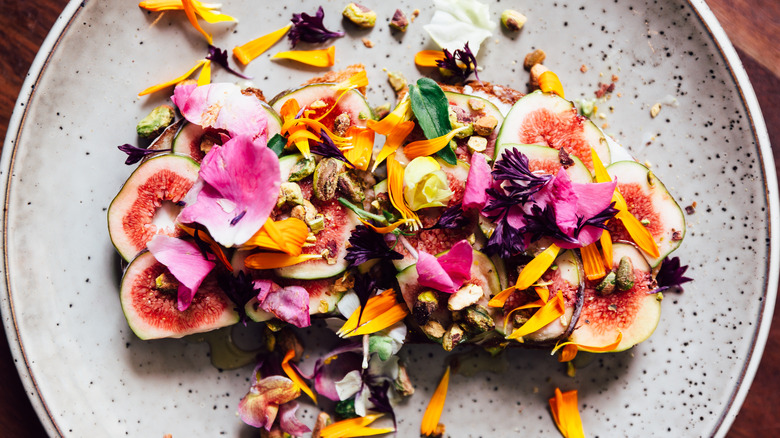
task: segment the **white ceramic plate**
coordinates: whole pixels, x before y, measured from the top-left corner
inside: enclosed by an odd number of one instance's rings
[[[523,89],[528,76],[521,65],[524,54],[539,46],[549,53],[545,64],[559,73],[569,98],[588,96],[613,74],[619,77],[611,100],[600,108],[611,133],[642,161],[647,160],[683,206],[697,203],[680,256],[695,279],[682,294],[666,294],[661,325],[649,341],[621,354],[599,356],[572,379],[546,352],[511,351],[503,373],[453,377],[443,418],[451,436],[556,436],[546,403],[554,387],[579,390],[583,423],[588,436],[723,436],[737,412],[760,359],[774,305],[778,268],[778,223],[777,184],[767,136],[752,89],[732,47],[703,2],[624,0],[605,1],[557,0],[513,4],[530,18],[519,36],[496,32],[480,51],[481,78]],[[209,365],[206,345],[174,340],[141,342],[128,329],[118,302],[119,263],[107,235],[105,210],[130,171],[116,145],[136,142],[134,123],[166,98],[164,93],[138,99],[136,92],[163,79],[177,76],[206,54],[206,45],[180,14],[168,13],[160,21],[128,1],[72,2],[59,19],[35,61],[12,118],[0,165],[6,210],[3,223],[3,319],[19,369],[36,410],[51,435],[92,436],[251,436],[235,414],[238,400],[247,391],[250,368],[222,373]],[[402,70],[410,79],[419,76],[412,62],[414,52],[431,46],[421,27],[432,15],[431,5],[404,1],[399,4],[375,4],[381,18],[374,31],[351,31],[349,37],[337,40],[337,68],[363,61],[370,70],[369,100],[377,106],[392,97],[381,69]],[[319,3],[272,7],[248,0],[227,2],[223,11],[241,18],[241,24],[209,26],[219,47],[230,48],[281,26],[293,12],[314,12]],[[400,436],[414,436],[445,357],[437,348],[417,347],[407,351],[418,393],[400,409]],[[268,96],[292,86],[317,73],[270,61],[267,53],[246,69]],[[405,35],[390,34],[386,22],[395,8],[423,10]],[[341,29],[339,12],[344,2],[325,2],[327,25]],[[658,118],[649,117],[650,106],[675,99],[678,106],[664,106]],[[309,425],[317,410],[308,407],[303,414]],[[359,40],[370,37],[376,47],[368,50]],[[234,80],[224,72],[216,72],[215,80]],[[287,50],[286,41],[269,51]],[[501,9],[492,7],[496,22]]]

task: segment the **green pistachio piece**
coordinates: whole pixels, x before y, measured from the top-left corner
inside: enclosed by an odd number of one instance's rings
[[[487,310],[483,306],[475,305],[465,309],[463,316],[469,329],[474,332],[483,333],[491,330],[495,328],[495,323]]]
[[[460,325],[456,324],[452,324],[449,328],[444,334],[442,338],[442,346],[445,351],[451,351],[463,340],[464,332]]]
[[[302,158],[298,160],[292,168],[288,181],[295,182],[299,181],[309,176],[315,171],[316,163],[313,157],[307,158]]]
[[[324,158],[316,165],[313,180],[313,192],[316,197],[323,201],[334,200],[338,186],[339,176],[343,171],[345,165],[342,161],[332,158]]]
[[[166,128],[173,123],[175,116],[175,111],[170,105],[162,105],[153,109],[152,112],[142,119],[136,126],[137,134],[142,137],[147,138],[155,137],[161,133]]]
[[[602,295],[609,295],[614,292],[616,280],[616,276],[615,272],[609,272],[600,283],[596,286],[596,290]]]
[[[633,265],[630,258],[624,255],[620,260],[617,271],[616,280],[616,285],[619,290],[624,291],[630,290],[634,285],[634,272]]]
[[[377,16],[375,12],[369,8],[356,3],[349,3],[345,8],[342,13],[344,17],[356,25],[363,28],[370,28],[375,25]]]
[[[517,11],[513,10],[505,10],[501,15],[500,19],[502,24],[510,31],[519,31],[527,21],[527,17]]]
[[[394,14],[389,24],[390,27],[399,31],[405,32],[409,24],[409,21],[404,12],[399,9],[397,9]]]

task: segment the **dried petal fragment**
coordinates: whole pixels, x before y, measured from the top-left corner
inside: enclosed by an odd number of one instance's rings
[[[259,428],[264,427],[269,431],[278,413],[279,405],[293,400],[300,395],[300,391],[292,381],[284,376],[276,376],[270,376],[259,380],[252,385],[249,392],[240,402],[238,407],[238,411],[241,418],[246,424]]]
[[[450,372],[450,367],[448,366],[427,407],[424,414],[421,425],[421,434],[427,436],[433,435],[436,431],[443,409],[446,398],[448,387]]]
[[[288,59],[316,67],[329,67],[334,65],[335,61],[335,46],[332,46],[327,49],[312,50],[306,51],[290,51],[280,52],[274,55],[272,58],[281,59]]]
[[[262,54],[282,38],[289,30],[292,26],[292,22],[290,24],[270,33],[239,46],[233,47],[233,55],[241,64],[246,65],[254,59]]]

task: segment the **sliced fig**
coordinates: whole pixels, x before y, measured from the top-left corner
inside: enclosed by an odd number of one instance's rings
[[[685,234],[686,228],[685,220],[682,210],[663,184],[648,168],[641,164],[633,161],[619,161],[606,168],[611,177],[618,182],[618,189],[625,199],[629,210],[638,220],[644,224],[653,237],[659,250],[659,257],[655,258],[642,251],[652,268],[656,268],[666,256],[679,247]],[[610,229],[613,240],[632,240],[620,221],[610,221]]]
[[[333,131],[336,120],[342,113],[348,113],[350,120],[350,125],[365,127],[367,120],[373,118],[373,113],[363,94],[356,90],[350,90],[339,99],[342,92],[335,89],[332,84],[326,83],[308,85],[281,93],[270,101],[272,108],[278,112],[286,101],[294,98],[302,108],[307,108],[315,111],[310,117],[315,119],[330,111],[320,122]],[[334,103],[336,107],[330,110]]]
[[[180,119],[169,126],[156,138],[153,141],[149,146],[148,149],[153,150],[165,150],[172,149],[173,142],[178,132],[184,123],[186,123],[185,119]]]
[[[174,154],[166,154],[143,162],[130,176],[109,207],[108,212],[108,224],[110,237],[117,250],[125,260],[130,261],[137,255],[156,234],[161,233],[172,236],[179,236],[183,232],[174,225],[174,220],[181,208],[177,203],[181,201],[196,181],[199,168],[198,164],[188,157]]]
[[[582,266],[574,251],[569,250],[558,256],[551,267],[540,279],[539,283],[546,284],[551,298],[561,290],[565,304],[565,312],[563,316],[534,332],[523,337],[523,343],[531,345],[550,345],[569,336],[573,330],[581,312],[583,304],[584,277]],[[507,300],[503,309],[505,314],[518,307],[538,299],[536,292],[526,291],[515,291]],[[513,317],[510,318],[508,327],[503,327],[504,320],[497,321],[497,330],[507,335],[520,326],[513,323]],[[534,313],[535,309],[515,311],[519,316],[528,318]]]
[[[637,248],[631,244],[615,243],[613,247],[613,269],[617,270],[623,257],[628,257],[633,265],[633,285],[630,289],[623,291],[616,287],[608,294],[597,291],[598,281],[585,280],[584,301],[582,311],[570,338],[574,342],[580,345],[590,347],[604,347],[614,343],[620,331],[623,335],[619,345],[613,351],[623,351],[648,338],[654,331],[660,319],[661,303],[657,294],[649,293],[653,280],[650,266]]]
[[[486,99],[479,97],[463,94],[444,91],[451,108],[455,113],[458,123],[466,123],[473,124],[484,117],[493,117],[497,122],[496,126],[489,135],[481,135],[476,132],[469,136],[458,140],[458,151],[462,150],[465,152],[468,148],[468,140],[473,135],[477,135],[486,139],[485,150],[480,152],[484,153],[488,158],[494,155],[496,140],[504,117],[498,108],[492,103]]]
[[[279,279],[273,280],[282,287],[291,286],[300,286],[307,290],[310,296],[309,309],[310,315],[321,315],[328,314],[334,311],[340,299],[348,289],[339,281],[342,277],[338,277],[313,280]],[[247,303],[245,307],[247,314],[253,321],[260,322],[272,319],[274,315],[259,308],[258,299],[254,298]]]
[[[134,259],[126,269],[121,282],[120,291],[120,302],[129,326],[140,339],[179,338],[190,334],[206,332],[237,323],[239,319],[233,304],[219,287],[213,274],[209,274],[200,286],[189,307],[184,312],[177,309],[177,293],[176,288],[160,289],[157,280],[163,274],[171,275],[168,269],[156,260],[150,252],[144,252]]]
[[[610,164],[610,149],[602,132],[588,119],[580,115],[572,103],[552,93],[537,91],[525,96],[515,103],[505,119],[496,143],[533,144],[543,145],[558,149],[565,147],[567,152],[579,158],[592,173],[591,147],[595,150],[604,165]]]
[[[193,123],[185,123],[176,136],[173,141],[173,152],[189,156],[198,162],[202,160],[205,155],[204,147],[201,146],[204,142],[204,135],[208,132],[200,126]],[[281,119],[277,112],[264,102],[261,102],[261,106],[267,112],[267,140],[281,132]],[[215,141],[219,139],[219,133],[208,133]],[[205,143],[210,142],[207,137]]]
[[[523,145],[504,143],[497,147],[495,156],[495,160],[499,160],[505,151],[511,149],[516,149],[528,157],[529,161],[529,169],[533,172],[545,173],[555,175],[563,166],[559,150],[553,149],[545,146],[533,145]],[[565,167],[568,174],[573,182],[582,183],[589,183],[593,182],[592,176],[589,170],[579,158],[569,154],[567,158],[571,160],[571,164]]]
[[[450,249],[455,243],[468,237],[473,231],[474,226],[470,225],[459,229],[443,229],[421,230],[410,236],[405,237],[408,243],[415,249],[424,251],[430,254],[437,254]],[[441,166],[442,171],[447,175],[449,185],[453,195],[449,202],[448,207],[461,204],[465,190],[465,185],[470,165],[459,160],[455,166],[450,166],[441,160],[437,160]],[[431,227],[436,224],[444,209],[445,208],[426,208],[417,212],[424,227]],[[416,259],[404,246],[399,244],[395,249],[405,257],[399,260],[392,260],[395,267],[400,271],[415,263]]]

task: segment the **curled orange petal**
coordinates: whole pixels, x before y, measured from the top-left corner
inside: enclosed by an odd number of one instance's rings
[[[431,139],[417,141],[410,143],[404,147],[404,154],[411,160],[419,157],[432,155],[445,147],[447,147],[456,134],[468,128],[470,126],[463,126],[463,127],[450,131],[448,134]]]
[[[436,432],[446,399],[450,374],[450,367],[448,366],[427,407],[424,413],[421,425],[421,434],[425,436],[431,436]]]
[[[303,380],[301,376],[297,373],[289,363],[291,359],[295,356],[295,350],[290,348],[287,352],[282,362],[281,366],[286,375],[298,386],[300,390],[306,393],[314,402],[316,405],[317,401],[316,395],[313,392]]]
[[[334,65],[335,61],[335,46],[332,46],[327,49],[301,51],[295,50],[276,53],[272,58],[279,59],[287,59],[317,67],[329,67]]]
[[[188,19],[192,26],[205,37],[208,43],[212,45],[213,41],[212,36],[205,31],[200,25],[197,18],[195,6],[193,3],[193,0],[182,0],[183,8]]]
[[[585,274],[587,279],[594,281],[603,278],[606,274],[602,258],[596,243],[594,242],[580,249],[582,257]],[[611,262],[610,264],[610,271],[611,269]]]
[[[387,226],[383,227],[377,227],[369,222],[362,219],[358,218],[362,223],[370,228],[374,231],[378,233],[383,234],[391,233],[401,225],[407,223],[407,220],[401,219]]]
[[[410,119],[411,115],[411,103],[410,99],[406,98],[399,103],[393,111],[380,121],[368,120],[367,123],[367,127],[382,135],[387,135],[398,125],[402,122]]]
[[[559,362],[569,362],[573,360],[576,356],[578,352],[577,346],[572,344],[568,344],[570,345],[565,345],[562,349],[558,359]]]
[[[241,64],[246,65],[254,59],[262,54],[282,38],[289,30],[292,26],[292,23],[291,23],[275,31],[257,38],[242,45],[233,48],[233,55]]]
[[[398,124],[391,130],[387,136],[386,141],[376,158],[372,171],[374,171],[385,159],[394,154],[414,128],[415,124],[413,121],[403,121]]]
[[[262,228],[245,243],[242,245],[242,249],[259,248],[282,251],[292,256],[299,256],[308,235],[308,227],[305,222],[299,219],[293,217],[276,222],[269,218]]]
[[[424,51],[417,52],[415,56],[414,61],[417,66],[424,67],[437,67],[437,61],[444,60],[445,58],[443,51],[439,50],[422,50]]]
[[[561,291],[559,291],[554,298],[550,300],[540,308],[520,327],[514,330],[506,339],[519,339],[540,329],[565,314],[565,304]]]
[[[265,269],[274,269],[298,264],[309,260],[322,259],[322,256],[317,254],[302,254],[297,256],[293,256],[283,253],[256,253],[248,256],[245,260],[245,265],[247,268],[260,270]]]
[[[551,92],[556,94],[563,98],[564,96],[564,92],[563,87],[558,77],[554,72],[550,71],[546,71],[540,75],[538,80],[540,88],[543,92]]]
[[[574,346],[579,351],[583,351],[596,353],[609,352],[613,351],[619,346],[622,341],[622,332],[618,330],[615,341],[609,344],[601,346],[589,346],[576,343],[572,341],[569,341],[557,344],[552,350],[551,354],[553,354],[557,351],[562,348],[569,348],[569,346]]]

